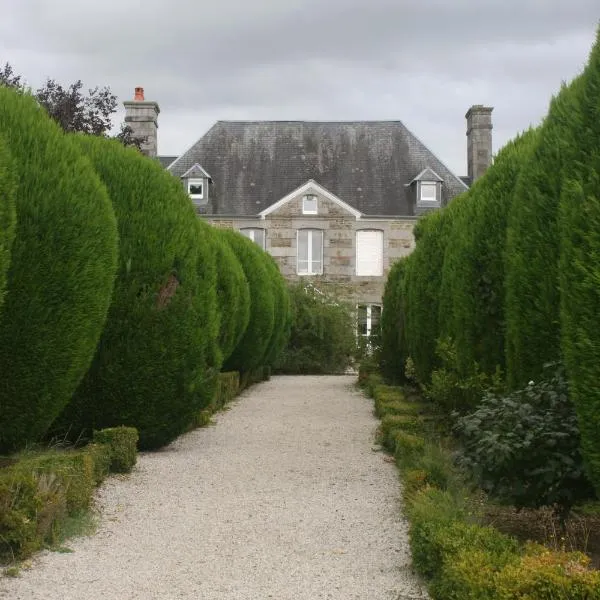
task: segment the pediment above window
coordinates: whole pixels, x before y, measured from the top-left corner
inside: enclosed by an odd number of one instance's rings
[[[424,209],[437,208],[441,207],[443,179],[432,169],[428,167],[420,172],[410,183],[405,186],[412,189],[416,203],[416,209]]]
[[[206,170],[200,164],[196,163],[181,176],[181,178],[184,188],[193,202],[198,207],[204,207],[208,202],[209,185],[212,183],[212,179]]]

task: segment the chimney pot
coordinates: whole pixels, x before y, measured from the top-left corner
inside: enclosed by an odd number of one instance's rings
[[[135,93],[134,100],[137,101],[144,101],[144,88],[142,87],[136,87],[135,89]]]

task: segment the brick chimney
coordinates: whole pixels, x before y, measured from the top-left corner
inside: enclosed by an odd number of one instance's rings
[[[123,102],[126,111],[125,118],[126,124],[132,129],[134,137],[144,138],[144,142],[141,145],[141,149],[144,154],[155,159],[157,155],[157,131],[158,129],[157,118],[160,111],[158,104],[153,101],[146,101],[144,98],[144,89],[136,86],[133,100]]]
[[[468,176],[472,182],[479,178],[487,169],[491,165],[492,159],[492,126],[491,114],[494,107],[486,107],[482,105],[473,105],[468,111],[465,116],[467,123],[467,156]]]

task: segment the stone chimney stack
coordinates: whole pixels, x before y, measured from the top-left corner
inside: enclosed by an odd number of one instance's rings
[[[160,111],[158,104],[152,101],[146,101],[144,98],[144,89],[136,86],[135,91],[134,100],[124,101],[124,106],[126,111],[125,118],[125,122],[132,130],[132,136],[144,139],[141,145],[141,149],[144,154],[155,159],[157,155],[157,131],[158,129],[157,118]]]
[[[494,107],[486,107],[482,105],[473,105],[468,111],[465,116],[467,123],[467,156],[468,176],[472,182],[479,178],[487,169],[491,165],[492,159],[492,126],[491,114]]]

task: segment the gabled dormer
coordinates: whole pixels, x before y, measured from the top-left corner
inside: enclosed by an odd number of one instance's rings
[[[410,195],[414,209],[414,214],[420,214],[429,210],[442,207],[442,189],[443,179],[432,169],[426,166],[410,183],[406,184],[410,191]]]
[[[196,163],[181,176],[181,178],[184,188],[197,208],[201,213],[208,206],[210,185],[212,182],[212,178],[200,164]]]

